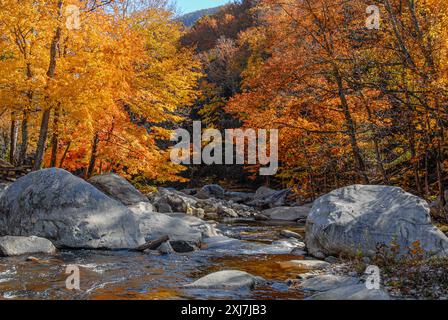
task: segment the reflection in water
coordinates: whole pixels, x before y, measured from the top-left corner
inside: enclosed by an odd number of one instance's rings
[[[290,249],[271,245],[271,242],[278,239],[278,231],[286,228],[284,224],[278,225],[254,224],[242,223],[221,225],[221,229],[227,234],[243,240],[241,244],[223,248],[202,250],[194,253],[161,256],[156,254],[121,251],[61,251],[55,256],[37,256],[39,261],[27,261],[27,257],[12,257],[0,258],[0,299],[302,299],[301,293],[293,290],[289,290],[285,283],[286,279],[296,277],[298,273],[306,271],[298,269],[286,269],[278,262],[301,259],[300,257],[288,255]],[[250,292],[217,290],[183,289],[183,286],[207,274],[224,269],[238,269],[267,279],[269,284],[261,286]],[[76,265],[80,267],[81,291],[71,291],[65,288],[66,275],[65,270],[67,265]],[[287,226],[289,230],[303,233],[303,228],[296,226]]]

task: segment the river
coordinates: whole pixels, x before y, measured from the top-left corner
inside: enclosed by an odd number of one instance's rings
[[[27,256],[0,258],[0,299],[173,299],[303,299],[302,293],[297,290],[288,288],[285,281],[307,271],[294,268],[290,268],[281,262],[301,259],[300,256],[290,255],[291,248],[277,243],[279,230],[287,229],[303,234],[304,230],[303,225],[281,223],[281,224],[247,221],[226,221],[219,224],[219,229],[229,236],[238,237],[241,241],[231,245],[215,248],[207,248],[192,253],[164,255],[123,251],[101,251],[81,250],[61,251],[55,256],[37,256],[39,261],[27,261]],[[228,269],[242,270],[270,281],[266,285],[260,286],[251,291],[241,291],[186,289],[182,286],[212,272]],[[77,265],[80,270],[80,290],[67,290],[65,283],[68,276],[65,272],[67,265]]]

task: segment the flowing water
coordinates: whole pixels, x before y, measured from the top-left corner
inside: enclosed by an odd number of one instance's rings
[[[124,251],[92,251],[88,250],[72,251],[60,251],[56,256],[38,256],[38,261],[28,261],[26,256],[0,258],[0,299],[303,299],[301,292],[287,287],[285,280],[295,277],[306,270],[286,267],[282,262],[301,259],[301,257],[289,255],[291,248],[274,242],[278,239],[278,231],[285,229],[303,233],[303,226],[295,225],[257,223],[249,222],[228,222],[220,224],[220,229],[227,235],[240,238],[241,242],[223,247],[205,249],[191,253],[182,254],[162,255]],[[184,289],[184,285],[212,272],[228,269],[241,270],[264,278],[270,282],[251,291],[236,291],[192,289]],[[80,270],[80,291],[67,290],[65,282],[68,276],[65,272],[67,265],[78,265]]]

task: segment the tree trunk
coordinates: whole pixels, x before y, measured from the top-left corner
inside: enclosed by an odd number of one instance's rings
[[[58,141],[59,127],[60,105],[57,105],[59,106],[55,109],[53,121],[53,132],[51,144],[52,146],[51,159],[50,163],[50,167],[56,167],[57,156],[58,152]]]
[[[369,180],[367,176],[364,161],[361,154],[356,135],[356,131],[355,126],[350,110],[343,86],[342,78],[338,71],[336,67],[334,67],[334,75],[336,79],[338,87],[338,92],[341,103],[341,106],[345,117],[347,130],[350,140],[350,142],[357,170],[357,174],[361,177],[364,184],[369,184]]]
[[[99,140],[98,133],[95,133],[95,135],[92,144],[91,156],[88,169],[87,170],[86,177],[88,178],[92,176],[95,166],[96,159],[98,146]]]
[[[42,166],[45,150],[48,131],[48,126],[50,115],[51,109],[46,109],[43,114],[40,129],[39,137],[36,154],[36,157],[33,169],[35,171],[40,170]]]
[[[16,161],[15,160],[17,145],[18,131],[17,120],[15,114],[15,112],[11,112],[11,119],[10,138],[10,142],[9,159],[10,163],[14,165]]]
[[[27,110],[24,110],[23,113],[21,127],[21,143],[20,152],[18,160],[18,165],[23,165],[25,161],[27,153],[28,143],[28,119],[29,115]]]
[[[64,162],[68,153],[69,149],[71,145],[71,141],[69,141],[60,160],[59,167],[60,168],[62,168]]]

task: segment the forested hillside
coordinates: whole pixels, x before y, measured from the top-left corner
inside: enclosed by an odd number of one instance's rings
[[[305,1],[245,0],[199,22],[183,37],[183,42],[195,47],[206,75],[201,83],[202,94],[198,113],[208,123],[221,129],[232,126],[241,121],[245,128],[279,128],[281,141],[280,154],[282,168],[277,178],[303,194],[314,197],[338,187],[355,183],[397,185],[429,199],[443,194],[446,183],[446,148],[445,131],[447,123],[447,27],[447,2],[438,0],[428,2],[398,1]],[[374,3],[380,10],[381,24],[378,30],[366,28],[366,8]]]

